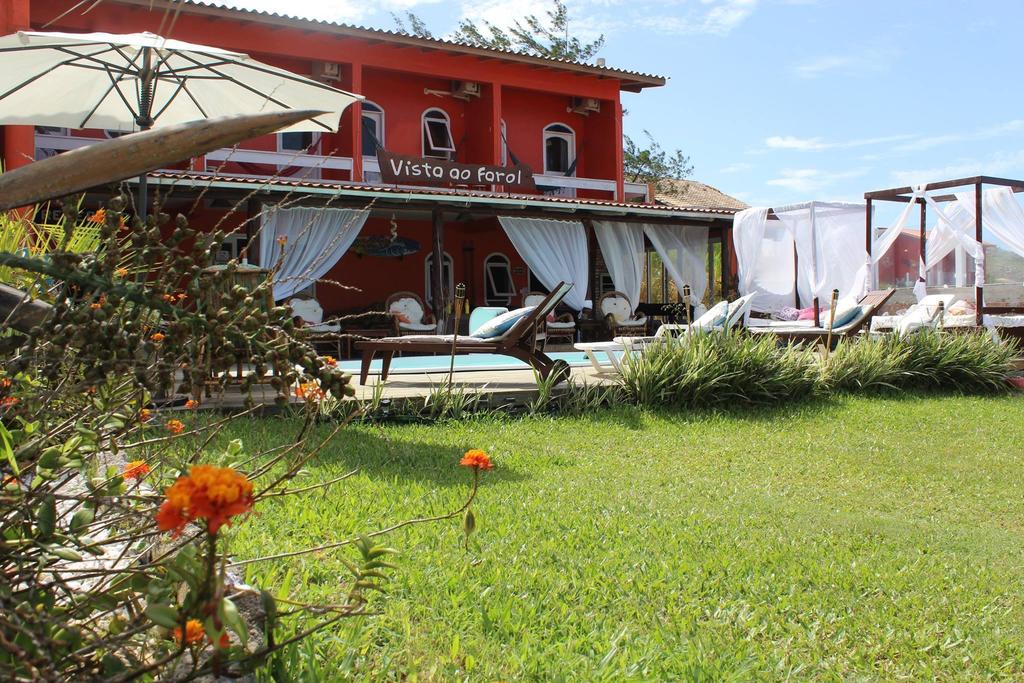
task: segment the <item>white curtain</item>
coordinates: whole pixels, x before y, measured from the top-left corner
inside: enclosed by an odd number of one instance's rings
[[[585,228],[581,222],[499,216],[499,221],[517,251],[534,274],[547,289],[553,290],[560,281],[570,282],[575,284],[562,301],[576,312],[583,309],[588,286],[589,257]]]
[[[681,295],[684,290],[684,286],[689,285],[691,292],[691,304],[699,305],[704,298],[707,288],[707,265],[708,227],[658,224],[644,224],[643,230],[660,256],[670,277]]]
[[[982,211],[984,231],[1002,242],[1011,250],[1020,256],[1024,256],[1024,211],[1016,199],[1013,191],[1007,187],[999,187],[988,190],[983,193],[983,202]],[[973,202],[971,206],[973,216]]]
[[[634,223],[595,221],[593,225],[602,256],[616,289],[626,295],[632,311],[635,311],[640,299],[640,293],[644,270],[644,225]]]
[[[774,208],[775,215],[788,229],[795,243],[797,254],[797,284],[801,302],[809,306],[816,296],[821,306],[830,301],[832,290],[838,290],[840,299],[855,302],[864,291],[868,272],[864,231],[866,205],[855,203],[823,202],[813,201],[801,204]]]
[[[733,240],[738,263],[739,291],[740,295],[755,294],[751,306],[752,310],[762,312],[773,312],[795,305],[794,282],[794,255],[793,240],[789,230],[781,221],[768,221],[769,208],[765,207],[742,210],[734,217]]]
[[[280,239],[284,240],[284,255],[279,268],[274,275],[273,295],[275,300],[281,300],[310,285],[329,271],[345,253],[358,235],[370,214],[368,209],[315,208],[311,207],[281,208],[273,207],[265,214],[260,237],[260,257],[264,268],[271,269],[276,265],[281,254]]]

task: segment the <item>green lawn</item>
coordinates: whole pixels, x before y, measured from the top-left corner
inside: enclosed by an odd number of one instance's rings
[[[258,514],[237,525],[231,551],[240,559],[325,542],[408,518],[457,508],[466,492],[470,472],[455,465],[466,448],[484,448],[497,463],[479,491],[476,544],[465,550],[459,520],[394,532],[388,542],[402,551],[390,594],[375,602],[382,614],[345,625],[318,639],[326,678],[429,680],[579,680],[974,678],[1024,676],[1024,570],[1022,562],[1024,400],[1005,398],[848,399],[785,410],[721,416],[653,413],[624,409],[584,418],[483,420],[427,426],[354,427],[343,432],[309,468],[314,482],[360,467],[360,474],[324,493],[263,503]],[[346,571],[333,552],[263,566],[247,577],[278,588],[289,570],[292,594],[332,601],[344,593]],[[243,422],[233,429],[251,445],[276,443],[295,429],[294,421],[268,419]]]

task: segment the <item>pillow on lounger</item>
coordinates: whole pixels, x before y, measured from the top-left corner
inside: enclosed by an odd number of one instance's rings
[[[727,316],[729,305],[727,301],[720,301],[699,317],[693,321],[693,327],[702,329],[707,328],[717,327],[724,324]]]
[[[497,316],[488,321],[479,327],[475,332],[473,336],[486,339],[497,337],[511,329],[519,320],[533,311],[535,306],[529,306],[510,311]]]
[[[833,324],[831,329],[836,329],[852,322],[861,314],[862,310],[859,305],[855,305],[841,310],[837,310]],[[828,317],[827,314],[822,317],[822,326],[828,330]]]

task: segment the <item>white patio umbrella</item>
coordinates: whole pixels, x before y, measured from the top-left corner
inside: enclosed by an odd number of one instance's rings
[[[63,33],[23,31],[0,38],[0,124],[22,124],[74,128],[93,128],[127,132],[215,117],[303,109],[329,112],[282,129],[286,131],[337,131],[344,108],[361,97],[250,58],[245,54],[163,38],[153,34]],[[145,176],[140,178],[140,211],[145,207]]]

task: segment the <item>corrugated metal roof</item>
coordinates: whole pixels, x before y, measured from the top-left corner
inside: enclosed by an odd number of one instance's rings
[[[710,208],[694,206],[673,206],[592,199],[523,194],[506,194],[453,188],[414,188],[380,185],[347,183],[343,181],[324,181],[225,175],[206,173],[160,171],[148,174],[157,184],[173,185],[183,183],[191,186],[236,187],[249,190],[273,192],[300,192],[304,190],[314,194],[351,194],[357,196],[406,196],[431,200],[452,202],[461,199],[478,201],[473,203],[533,206],[539,208],[547,207],[554,211],[588,210],[643,215],[704,217],[711,218],[728,218],[737,212],[734,208]]]
[[[170,0],[114,0],[121,3],[147,7],[156,5],[173,6],[187,11],[188,5],[244,14],[271,20],[280,19],[307,24],[312,28],[333,29],[362,33],[381,40],[394,39],[411,40],[440,49],[483,51],[512,58],[535,60],[549,64],[554,68],[562,67],[575,71],[586,71],[601,75],[622,79],[636,79],[641,88],[664,85],[666,77],[635,71],[618,69],[573,60],[542,57],[522,51],[492,48],[438,38],[425,38],[398,31],[375,28],[320,19],[309,16],[273,12],[239,7],[233,4],[211,0],[181,0],[177,2]]]

